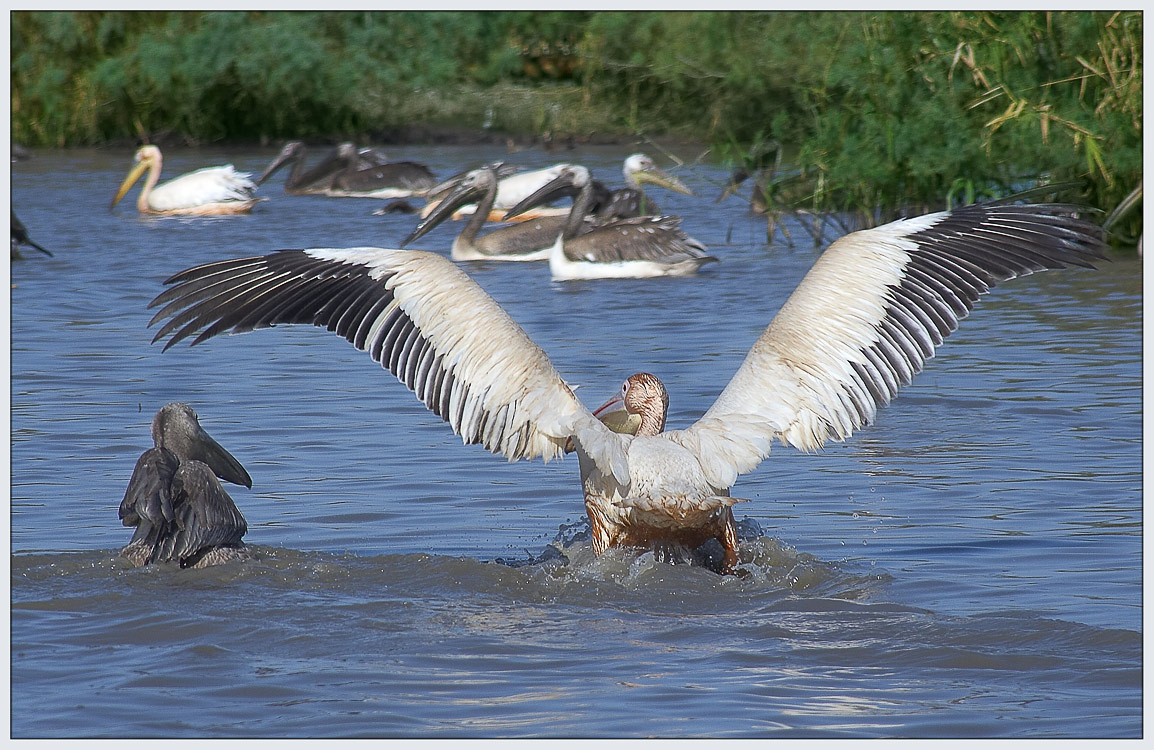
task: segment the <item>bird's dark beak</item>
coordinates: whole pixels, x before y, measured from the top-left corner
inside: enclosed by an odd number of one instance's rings
[[[562,174],[524,199],[506,213],[502,220],[508,221],[536,206],[550,202],[564,196],[572,196],[575,188],[571,176],[567,174]]]
[[[281,152],[278,156],[263,172],[255,182],[259,186],[270,177],[278,170],[291,160],[295,153],[286,149]]]
[[[442,200],[435,207],[400,244],[401,249],[421,237],[447,218],[458,208],[477,199],[484,192],[477,186],[459,184]]]

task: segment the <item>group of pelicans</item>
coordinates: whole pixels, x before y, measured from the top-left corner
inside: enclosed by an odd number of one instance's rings
[[[627,378],[618,393],[599,409],[590,410],[524,330],[460,267],[440,253],[384,248],[314,248],[217,261],[175,273],[150,305],[165,349],[191,336],[193,345],[220,334],[249,332],[281,324],[305,324],[335,332],[390,371],[468,444],[478,444],[511,460],[577,456],[593,551],[599,555],[611,547],[691,549],[720,544],[720,572],[734,572],[740,562],[731,491],[739,476],[756,468],[777,441],[811,452],[860,430],[915,376],[976,302],[998,282],[1047,269],[1093,265],[1103,257],[1104,233],[1078,204],[1025,202],[1050,189],[903,220],[842,236],[826,249],[770,322],[715,402],[692,426],[666,430],[669,395],[659,377],[642,371]],[[599,276],[624,275],[625,263],[695,269],[708,260],[699,244],[678,234],[677,218],[661,216],[639,185],[646,182],[685,192],[684,185],[638,154],[624,164],[628,190],[608,191],[578,165],[560,165],[523,187],[499,165],[489,165],[422,189],[430,200],[426,215],[406,243],[458,210],[472,213],[451,251],[452,258],[549,259],[555,274],[578,275],[564,264],[600,266]],[[245,521],[218,480],[252,486],[247,471],[202,429],[192,408],[176,403],[161,408],[153,422],[154,447],[140,457],[119,513],[137,531],[123,554],[137,564],[174,561],[187,568],[244,556]],[[345,195],[374,188],[360,172],[387,172],[390,164],[355,165],[354,149],[342,158],[348,172],[322,177],[304,167],[301,147],[289,145],[261,178],[295,159],[287,186]],[[192,193],[163,188],[176,184],[248,184],[229,167],[190,175],[154,190],[160,155],[154,147],[144,147],[117,200],[146,168],[154,170],[139,203],[142,211],[172,211]],[[572,208],[477,236],[488,217],[512,218],[561,195],[573,198]],[[248,187],[216,202],[247,211],[254,201]],[[658,238],[645,256],[635,249],[641,236]],[[655,215],[618,216],[640,205]],[[209,201],[183,207],[208,213]],[[414,185],[419,171],[405,167]]]
[[[548,261],[555,280],[693,275],[702,265],[718,260],[707,254],[705,246],[681,230],[679,216],[661,215],[658,206],[642,189],[646,183],[692,196],[686,185],[641,153],[627,157],[622,168],[625,186],[612,191],[581,165],[562,163],[543,169],[518,172],[500,161],[464,172],[439,182],[426,166],[410,161],[389,162],[375,149],[359,149],[347,142],[308,168],[306,146],[297,140],[287,144],[256,181],[229,165],[200,169],[158,185],[163,160],[158,147],[147,144],[136,152],[134,168],[123,181],[112,202],[114,207],[143,175],[147,175],[137,201],[137,209],[144,214],[195,216],[247,213],[261,200],[254,191],[280,169],[292,165],[284,186],[289,194],[388,199],[427,198],[422,221],[401,244],[403,248],[448,218],[468,217],[450,252],[453,260]],[[481,228],[489,221],[511,222],[481,236]],[[553,207],[548,204],[570,197],[571,207]]]

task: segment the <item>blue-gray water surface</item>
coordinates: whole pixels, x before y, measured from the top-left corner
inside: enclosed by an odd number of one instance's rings
[[[131,163],[130,150],[45,151],[12,166],[12,208],[53,258],[30,251],[11,265],[11,733],[17,737],[609,737],[1140,737],[1142,732],[1141,260],[1120,254],[1096,270],[1065,270],[1011,280],[992,292],[873,425],[815,455],[783,446],[738,484],[742,576],[728,576],[619,549],[595,559],[589,547],[576,461],[512,463],[462,442],[387,372],[335,335],[309,327],[281,327],[160,351],[147,307],[168,275],[192,265],[291,247],[396,246],[418,221],[410,214],[371,215],[379,200],[286,196],[279,176],[259,190],[268,199],[247,216],[189,219],[140,217],[130,196],[111,213],[107,204]],[[636,370],[655,372],[670,388],[670,426],[684,428],[708,408],[768,321],[818,255],[801,224],[789,224],[794,243],[766,242],[765,223],[737,196],[715,203],[727,172],[687,149],[676,172],[698,195],[652,194],[721,260],[697,278],[555,283],[544,264],[467,264],[466,269],[536,340],[589,406],[598,405]],[[253,489],[228,487],[247,520],[256,560],[205,570],[131,566],[116,554],[131,536],[116,512],[157,408],[174,399],[192,404],[205,427],[252,473]],[[398,149],[390,156],[426,162],[439,177],[499,157],[530,168],[572,160],[619,185],[621,159],[638,147],[585,147],[559,153],[442,146]],[[225,162],[258,174],[276,153],[270,148],[176,150],[166,154],[164,177]],[[414,246],[446,254],[460,223],[446,223]]]

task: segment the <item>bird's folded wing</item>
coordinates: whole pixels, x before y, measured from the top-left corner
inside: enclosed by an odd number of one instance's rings
[[[171,547],[162,559],[169,560],[185,558],[203,549],[226,545],[238,545],[247,531],[247,523],[235,504],[207,465],[198,461],[185,461],[180,464],[173,481],[173,493],[176,505],[177,527],[168,541]]]
[[[717,486],[731,487],[739,474],[752,470],[767,456],[774,439],[809,452],[832,440],[841,440],[873,420],[877,410],[914,376],[979,297],[1000,281],[1041,270],[1074,266],[1092,267],[1092,261],[1101,257],[1102,233],[1095,225],[1079,217],[1079,207],[1057,204],[1011,205],[1002,202],[969,206],[852,233],[834,242],[819,259],[756,342],[728,386],[699,421],[673,437],[698,454],[705,469]]]

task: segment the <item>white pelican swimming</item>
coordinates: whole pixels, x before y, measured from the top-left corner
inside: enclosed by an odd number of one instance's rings
[[[225,332],[244,332],[277,324],[307,324],[335,331],[391,371],[468,444],[477,443],[510,459],[560,458],[570,440],[578,455],[585,503],[597,554],[614,545],[638,546],[667,541],[693,546],[716,537],[725,549],[725,565],[731,570],[738,560],[730,487],[767,457],[776,440],[810,452],[871,423],[877,412],[917,372],[978,299],[997,282],[1046,269],[1091,265],[1101,255],[1102,233],[1076,206],[1060,204],[1015,205],[1005,200],[935,213],[849,234],[830,245],[780,309],[710,409],[688,428],[665,430],[667,394],[657,377],[641,373],[626,380],[620,395],[628,412],[641,416],[636,435],[615,433],[580,401],[547,356],[487,293],[447,258],[427,252],[368,248],[293,250],[202,265],[173,275],[150,306],[161,306],[149,325],[164,321],[153,341],[170,336],[165,349],[200,331],[193,344]]]
[[[650,157],[642,153],[635,153],[625,159],[622,170],[625,182],[625,187],[612,191],[611,200],[600,212],[607,218],[630,218],[640,216],[661,215],[660,207],[644,192],[642,183],[647,182],[658,185],[667,189],[689,195],[694,194],[678,178],[660,169]]]
[[[568,167],[572,165],[562,163],[541,169],[514,173],[500,177],[497,194],[493,206],[485,220],[497,222],[505,220],[506,213],[544,185],[550,183]],[[546,216],[564,216],[569,212],[563,207],[553,207],[545,206],[522,212],[516,220],[523,221]],[[464,175],[456,175],[431,189],[429,193],[435,195],[448,193]],[[467,204],[458,208],[453,215],[454,220],[471,215],[477,210],[476,204]],[[431,200],[422,212],[422,218],[428,217],[438,206],[438,200]]]
[[[110,209],[120,201],[136,181],[147,171],[148,175],[137,200],[137,208],[140,213],[160,215],[186,215],[195,216],[248,213],[262,198],[252,198],[257,185],[251,181],[249,174],[237,172],[232,165],[205,168],[188,173],[156,186],[162,167],[161,151],[155,146],[147,145],[140,148],[134,156],[136,165],[121,184],[111,204]]]
[[[557,178],[530,195],[507,214],[509,218],[532,206],[578,190],[564,228],[551,247],[547,255],[553,280],[605,279],[610,278],[641,278],[694,275],[705,264],[719,260],[707,254],[705,246],[680,230],[680,216],[641,216],[610,221],[589,229],[585,223],[595,201],[594,183],[587,169],[580,166],[571,166],[561,171]],[[668,186],[658,175],[648,174],[647,180]]]
[[[162,407],[153,418],[151,429],[154,447],[144,452],[138,460],[119,510],[119,516],[125,526],[136,526],[133,538],[120,554],[138,566],[160,562],[179,561],[180,567],[204,567],[250,556],[241,539],[247,531],[246,521],[218,480],[222,479],[251,488],[251,477],[239,462],[203,430],[194,411],[187,404],[172,402]]]

